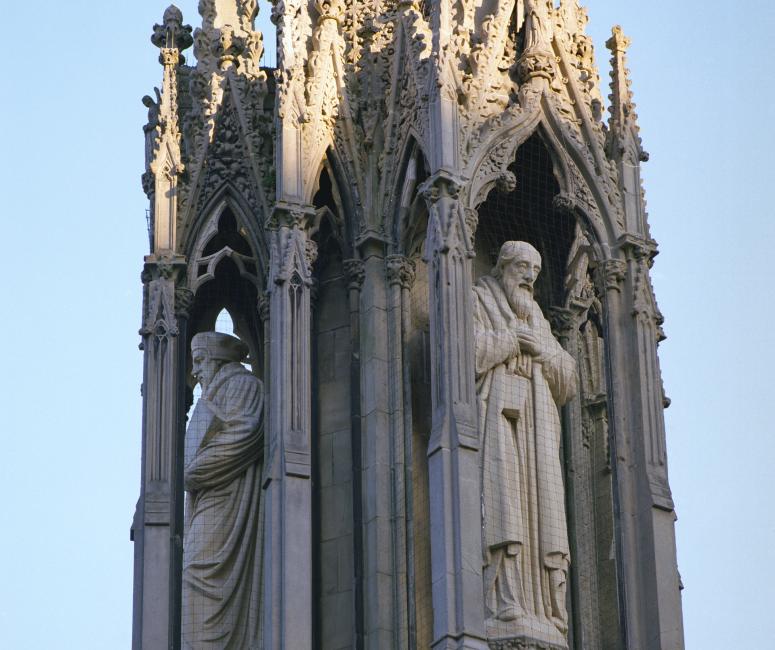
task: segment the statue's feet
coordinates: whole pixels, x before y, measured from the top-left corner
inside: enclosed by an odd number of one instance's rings
[[[497,614],[496,618],[501,621],[508,622],[516,620],[519,616],[521,612],[516,606],[513,605],[502,608]]]

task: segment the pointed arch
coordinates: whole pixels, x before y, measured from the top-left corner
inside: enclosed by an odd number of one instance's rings
[[[266,285],[265,273],[269,263],[269,256],[259,215],[254,215],[237,190],[227,181],[210,199],[189,229],[184,240],[184,252],[189,262],[189,285],[194,291],[199,271],[199,265],[204,261],[206,246],[218,232],[220,220],[228,209],[236,221],[239,234],[244,238],[250,249],[255,260],[255,270],[250,272],[252,281],[260,288]]]
[[[186,350],[192,337],[198,332],[215,329],[218,315],[226,308],[232,319],[235,334],[249,346],[249,357],[253,372],[259,376],[263,374],[263,349],[262,326],[258,313],[258,300],[266,285],[266,270],[268,266],[268,255],[263,237],[258,226],[259,221],[230,182],[225,182],[209,199],[187,233],[183,247],[188,261],[187,286],[194,294]],[[193,378],[188,377],[189,387],[193,387]]]
[[[616,217],[592,164],[578,151],[565,131],[567,127],[555,113],[550,102],[543,98],[539,106],[534,110],[492,132],[479,148],[468,167],[468,176],[472,179],[467,198],[468,207],[475,208],[482,204],[513,162],[520,146],[534,134],[538,133],[552,156],[554,175],[560,187],[559,203],[574,214],[585,230],[599,260],[607,259],[620,233]]]
[[[353,184],[349,179],[340,157],[334,148],[330,147],[317,166],[313,183],[310,187],[309,203],[316,208],[316,217],[309,234],[317,233],[324,216],[332,220],[332,225],[337,235],[343,255],[347,258],[354,257],[358,223],[356,205],[356,197],[353,192]]]
[[[417,188],[428,177],[430,168],[427,156],[413,128],[404,142],[399,158],[400,162],[392,191],[393,202],[388,208],[387,215],[386,232],[390,234],[391,244],[395,253],[411,256],[417,247],[417,238],[424,240],[427,228],[427,208],[423,199],[418,195]]]

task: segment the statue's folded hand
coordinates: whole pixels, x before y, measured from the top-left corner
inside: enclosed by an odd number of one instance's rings
[[[521,352],[526,353],[532,356],[538,356],[541,352],[541,346],[538,338],[527,328],[521,325],[517,330],[517,336],[519,343]]]

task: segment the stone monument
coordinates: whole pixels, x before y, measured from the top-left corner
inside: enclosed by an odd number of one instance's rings
[[[184,649],[259,648],[260,556],[260,527],[261,459],[263,455],[264,413],[264,393],[261,381],[240,364],[248,355],[247,346],[236,338],[217,332],[204,332],[192,337],[192,374],[202,386],[202,394],[196,404],[186,434],[184,460],[184,485],[188,496],[183,544],[182,638]]]
[[[568,620],[565,599],[570,554],[565,513],[565,497],[560,459],[561,426],[557,409],[575,396],[577,371],[574,359],[561,347],[533,297],[534,283],[541,269],[541,256],[529,243],[504,242],[492,274],[481,278],[475,287],[475,339],[479,424],[482,436],[485,602],[488,613],[488,637],[523,638],[565,648]]]
[[[273,2],[277,65],[266,67],[255,0],[200,0],[196,30],[171,6],[151,34],[162,67],[161,84],[145,97],[143,188],[149,200],[149,250],[142,271],[143,428],[140,494],[131,531],[135,549],[133,639],[134,650],[257,648],[264,650],[434,650],[683,648],[680,584],[675,551],[675,511],[668,479],[663,410],[667,405],[657,357],[663,322],[649,277],[658,249],[650,234],[640,168],[649,158],[643,146],[626,61],[629,41],[617,26],[611,33],[611,89],[603,93],[584,9],[577,0],[393,0],[377,3],[334,0]],[[219,313],[230,315],[235,336],[215,333]]]

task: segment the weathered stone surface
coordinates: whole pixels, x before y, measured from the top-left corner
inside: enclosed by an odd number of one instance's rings
[[[259,604],[261,591],[261,533],[260,508],[264,423],[264,391],[262,382],[241,364],[247,356],[248,346],[235,337],[215,332],[198,333],[192,340],[192,374],[202,386],[202,393],[193,412],[186,435],[184,458],[184,484],[188,499],[183,544],[182,647],[187,649],[245,647],[257,646],[260,638]]]
[[[485,561],[484,587],[488,637],[528,638],[563,647],[568,628],[568,615],[565,601],[570,557],[560,454],[561,427],[557,409],[573,397],[576,390],[576,363],[552,336],[549,325],[533,297],[534,284],[541,270],[541,256],[530,244],[512,241],[504,243],[492,274],[479,279],[475,288],[475,318],[477,389],[482,447],[482,481]]]
[[[585,11],[576,0],[521,0],[373,3],[284,0],[272,5],[278,45],[276,70],[262,69],[263,37],[255,28],[256,0],[201,0],[201,26],[193,31],[173,6],[152,33],[164,72],[160,89],[146,96],[144,189],[149,197],[150,254],[146,261],[141,338],[145,361],[142,487],[132,531],[136,546],[134,649],[180,648],[183,592],[183,519],[186,414],[194,382],[187,350],[192,334],[212,329],[216,313],[227,308],[248,351],[253,376],[264,378],[267,398],[258,505],[261,597],[258,648],[564,648],[683,647],[680,598],[657,347],[665,334],[649,276],[657,247],[650,236],[640,168],[645,160],[626,63],[628,40],[618,27],[607,44],[613,58],[608,123]],[[498,281],[486,277],[503,242],[527,240],[540,251],[544,266],[532,309],[541,334],[512,328],[499,339],[511,351],[485,368],[479,366],[477,343],[496,325],[481,316],[484,292],[503,303]],[[489,441],[506,438],[501,408],[494,429],[483,384],[508,364],[520,367],[526,397],[504,407],[518,432],[515,439],[542,448],[530,470],[551,467],[551,481],[495,471]],[[509,609],[507,566],[521,549],[532,556],[513,583],[535,585],[525,616]],[[534,518],[508,533],[510,505],[523,500]],[[194,60],[188,64],[182,53],[193,43]],[[543,395],[536,375],[550,375]]]

